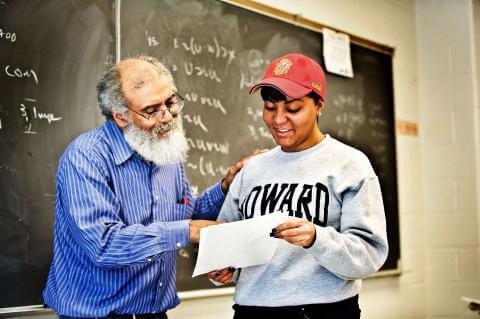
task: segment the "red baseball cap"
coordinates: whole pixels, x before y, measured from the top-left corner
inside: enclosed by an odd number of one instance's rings
[[[325,74],[321,66],[314,60],[302,54],[287,54],[276,59],[271,63],[261,81],[255,84],[250,90],[250,94],[254,94],[261,86],[270,86],[277,89],[290,98],[297,99],[309,94],[312,90],[316,93],[325,101],[326,93],[326,79]]]

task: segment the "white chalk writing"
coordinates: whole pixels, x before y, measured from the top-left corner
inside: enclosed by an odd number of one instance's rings
[[[335,120],[339,125],[340,127],[337,133],[339,137],[345,137],[349,139],[353,138],[356,130],[366,122],[366,116],[364,110],[363,99],[360,97],[358,97],[354,94],[339,94],[334,98],[333,103],[334,107],[338,110]]]
[[[104,63],[104,65],[109,66],[110,66],[114,64],[114,59],[112,54],[110,54],[106,56]]]
[[[270,60],[264,59],[262,56],[262,52],[256,49],[250,49],[248,55],[248,66],[251,72],[255,74],[259,75],[263,74],[265,67],[269,65],[270,64]]]
[[[146,29],[145,34],[147,38],[147,42],[149,46],[155,46],[159,45],[159,43],[156,39],[156,37],[149,34],[148,29],[147,31]]]
[[[210,176],[225,175],[228,169],[222,166],[214,166],[212,162],[210,161],[205,161],[203,156],[199,156],[198,162],[193,163],[191,161],[187,163],[187,167],[198,171],[202,176],[206,176],[208,175]]]
[[[195,103],[199,102],[203,105],[211,106],[215,109],[219,109],[221,113],[226,114],[227,112],[222,103],[218,98],[214,98],[206,96],[200,96],[196,93],[194,92],[190,92],[185,95],[185,97],[186,101]]]
[[[208,132],[208,130],[204,123],[203,122],[201,115],[195,115],[185,114],[184,113],[183,118],[186,122],[191,123],[195,125],[200,127],[203,131]]]
[[[2,38],[8,40],[12,43],[16,41],[16,34],[13,32],[5,32],[1,27],[0,29],[0,38]]]
[[[259,137],[269,139],[267,140],[273,141],[273,138],[269,131],[264,127],[256,127],[253,125],[248,125],[249,130],[250,134],[254,140],[258,140]]]
[[[52,113],[47,113],[37,112],[36,107],[33,107],[34,117],[40,119],[46,119],[49,124],[54,121],[58,121],[62,119],[61,117],[54,117],[56,116]]]
[[[32,131],[32,123],[27,123],[27,125],[26,125],[24,133],[27,134],[37,134],[37,132],[36,131]]]
[[[28,102],[25,103],[20,103],[19,108],[20,114],[26,122],[24,134],[37,134],[37,132],[32,129],[32,120],[45,120],[50,124],[53,122],[58,121],[62,119],[61,117],[56,117],[53,113],[39,112],[36,105],[30,105],[37,102],[35,99],[27,98],[23,99]]]
[[[229,142],[221,143],[209,141],[206,141],[202,139],[197,139],[187,138],[187,141],[190,148],[201,150],[205,152],[210,152],[215,151],[222,154],[228,154],[229,152]]]
[[[373,126],[384,126],[386,127],[388,125],[386,120],[381,118],[369,118],[369,123]]]
[[[263,117],[263,110],[260,108],[251,107],[247,107],[247,115],[249,115],[255,122],[259,119]]]
[[[221,45],[216,37],[213,38],[213,44],[208,42],[202,43],[193,37],[191,37],[187,40],[179,39],[175,37],[173,40],[173,47],[176,49],[182,49],[188,52],[193,55],[197,55],[205,52],[212,55],[216,58],[220,58],[227,59],[227,64],[229,64],[236,58],[235,54],[236,54],[235,50],[226,48],[225,46]]]
[[[209,79],[214,80],[217,82],[221,82],[222,81],[217,74],[215,70],[208,68],[205,66],[194,65],[192,62],[184,62],[184,69],[186,74],[189,75],[195,74],[197,76],[205,77]]]
[[[10,70],[10,65],[7,65],[5,68],[5,72],[8,76],[13,77],[24,78],[28,78],[33,77],[33,78],[37,85],[39,83],[37,75],[34,70],[30,69],[31,70],[25,70],[23,71],[19,68],[15,68],[14,70]]]
[[[249,88],[254,84],[261,80],[261,76],[255,76],[247,74],[242,71],[241,73],[240,84],[240,89]]]

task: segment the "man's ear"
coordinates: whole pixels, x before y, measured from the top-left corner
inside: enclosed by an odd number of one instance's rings
[[[128,125],[128,121],[127,120],[125,117],[126,113],[112,112],[113,119],[117,125],[118,126],[122,129],[123,129]]]

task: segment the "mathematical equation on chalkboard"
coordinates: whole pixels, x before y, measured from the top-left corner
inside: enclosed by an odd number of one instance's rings
[[[226,121],[232,116],[231,111],[232,105],[227,105],[226,99],[222,85],[230,85],[241,94],[248,95],[246,89],[259,80],[270,61],[263,57],[263,53],[256,49],[249,49],[245,60],[245,52],[239,52],[215,34],[199,36],[194,31],[185,35],[166,36],[161,32],[146,28],[143,32],[143,46],[154,52],[160,48],[170,52],[168,64],[172,71],[176,80],[184,79],[179,89],[188,103],[188,107],[184,109],[183,119],[187,126],[187,140],[191,151],[186,166],[189,171],[195,175],[203,176],[210,180],[217,180],[225,175],[229,167],[223,162],[227,156],[231,154],[231,142],[223,137],[218,131],[224,129],[219,123]],[[248,139],[259,145],[273,145],[273,139],[263,122],[261,105],[248,105],[244,107],[247,121],[246,126]],[[194,179],[191,185],[195,192],[199,190],[199,186]],[[195,133],[189,134],[192,128],[196,128]]]
[[[18,114],[25,122],[23,134],[35,134],[39,133],[35,129],[35,122],[44,121],[49,124],[62,120],[62,117],[57,117],[54,113],[42,111],[42,107],[38,105],[36,98],[27,97],[23,97],[16,107],[18,110]],[[36,71],[32,69],[21,69],[7,64],[4,68],[5,75],[10,78],[22,79],[27,81],[32,80],[37,85],[39,85],[39,79]],[[3,123],[7,120],[5,113],[0,113],[0,130],[3,130]]]

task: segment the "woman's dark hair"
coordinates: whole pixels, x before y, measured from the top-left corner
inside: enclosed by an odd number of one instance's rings
[[[263,101],[267,101],[276,102],[283,101],[287,100],[286,96],[280,91],[277,89],[273,87],[269,86],[262,86],[261,89],[261,94]],[[313,91],[310,92],[310,93],[305,96],[312,98],[314,102],[316,106],[320,101],[324,102],[323,101],[320,96]]]

